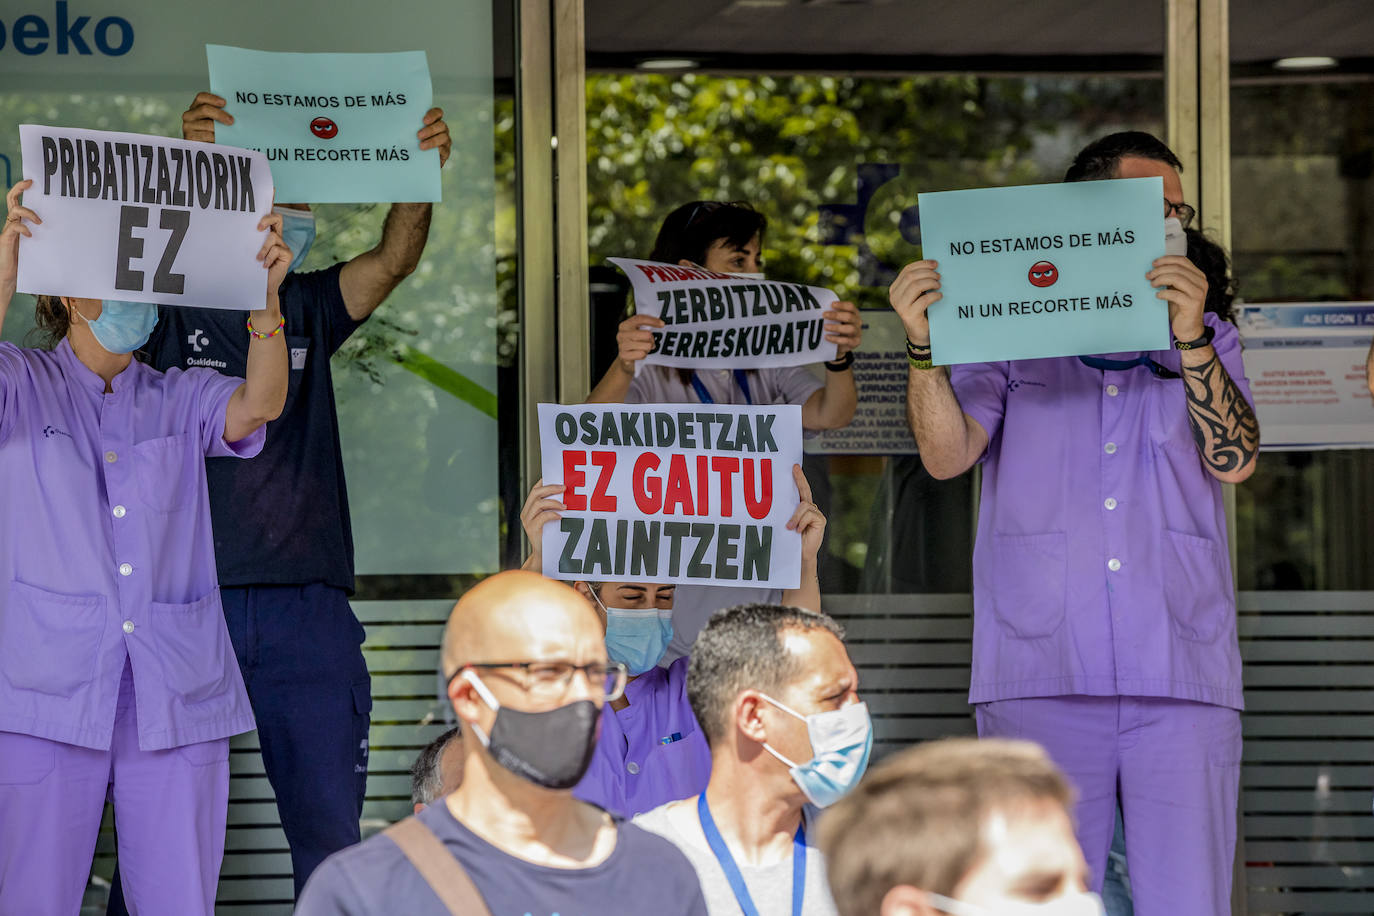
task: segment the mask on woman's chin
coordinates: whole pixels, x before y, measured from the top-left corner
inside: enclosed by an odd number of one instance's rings
[[[129,354],[145,345],[158,322],[158,312],[156,304],[115,300],[103,300],[101,315],[92,322],[73,305],[73,311],[85,321],[96,341],[101,347],[114,354]]]
[[[283,223],[281,233],[283,241],[292,253],[293,257],[288,269],[288,273],[297,271],[306,258],[316,236],[315,216],[312,212],[274,205],[273,212],[283,217]]]

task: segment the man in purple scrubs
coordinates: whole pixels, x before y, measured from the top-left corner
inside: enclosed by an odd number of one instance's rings
[[[907,265],[889,291],[909,338],[908,418],[926,467],[937,478],[951,478],[983,463],[981,507],[974,555],[975,609],[971,703],[975,704],[980,735],[1032,739],[1045,747],[1078,789],[1078,834],[1096,886],[1101,887],[1119,790],[1136,911],[1144,916],[1229,912],[1241,741],[1240,663],[1221,483],[1242,483],[1255,468],[1259,438],[1235,328],[1204,310],[1208,282],[1183,255],[1156,259],[1147,276],[1168,306],[1174,350],[931,368],[927,309],[940,298],[938,265],[930,259]],[[1190,221],[1173,152],[1149,134],[1130,132],[1103,137],[1078,154],[1065,180],[1160,176],[1164,187],[1163,215]]]
[[[40,295],[36,321],[51,347],[31,350],[0,342],[0,745],[0,914],[69,916],[80,909],[108,791],[112,793],[126,894],[134,912],[211,916],[224,847],[228,791],[228,737],[255,727],[249,701],[227,633],[217,586],[204,458],[249,458],[263,449],[265,424],[281,412],[287,395],[288,358],[277,291],[292,258],[280,235],[281,216],[270,215],[258,227],[270,231],[258,256],[267,271],[265,308],[248,313],[247,372],[241,381],[204,368],[160,372],[132,359],[158,319],[151,304]],[[15,289],[19,240],[51,229],[18,200],[28,181],[10,190],[0,241],[0,325]]]
[[[623,695],[609,703],[614,715],[604,716],[595,754],[587,773],[575,789],[575,796],[620,816],[631,817],[671,801],[699,794],[706,788],[711,769],[711,753],[690,706],[686,689],[688,657],[680,657],[664,668],[659,666],[673,634],[674,586],[670,584],[578,582],[574,586],[589,601],[604,626],[607,653],[611,661],[626,664],[630,677]],[[801,502],[787,526],[802,533],[802,587],[775,593],[784,605],[819,609],[820,596],[816,565],[826,520],[812,500],[810,488],[798,464],[793,470]],[[542,568],[542,527],[560,518],[562,485],[543,485],[541,481],[531,492],[520,516],[533,549],[523,568],[537,571]]]

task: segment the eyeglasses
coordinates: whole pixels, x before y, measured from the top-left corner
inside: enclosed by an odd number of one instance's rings
[[[489,670],[512,669],[519,673],[512,678],[533,698],[553,700],[563,697],[571,686],[574,674],[580,672],[594,688],[601,686],[605,701],[612,702],[622,697],[628,678],[628,668],[622,663],[592,663],[581,665],[558,661],[525,661],[523,662],[471,663],[463,666],[448,679],[450,683],[466,668]]]
[[[726,202],[718,201],[700,201],[693,209],[683,225],[684,232],[692,227],[699,216],[706,216],[723,206],[727,206]]]
[[[1164,217],[1167,218],[1172,215],[1176,215],[1184,229],[1189,228],[1196,214],[1195,208],[1185,203],[1174,203],[1165,198],[1164,201]]]

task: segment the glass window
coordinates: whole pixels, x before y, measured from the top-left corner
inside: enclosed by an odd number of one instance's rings
[[[763,251],[767,276],[832,288],[864,310],[867,330],[855,364],[861,402],[856,435],[809,439],[805,470],[828,521],[821,572],[825,609],[843,620],[874,718],[878,754],[920,739],[973,731],[968,697],[972,606],[971,558],[977,475],[938,482],[925,473],[905,426],[905,337],[887,301],[887,287],[898,269],[921,255],[917,193],[924,191],[1059,181],[1077,149],[1099,136],[1126,127],[1164,134],[1165,106],[1163,73],[1164,11],[1162,4],[1081,4],[1058,30],[1030,26],[1039,9],[981,2],[946,8],[922,4],[869,5],[733,3],[706,17],[691,5],[657,4],[655,16],[615,17],[605,5],[588,3],[587,152],[594,376],[599,377],[615,355],[615,327],[626,307],[625,282],[604,259],[648,256],[662,219],[678,205],[694,199],[747,200],[770,220]],[[668,65],[700,69],[647,72]]]
[[[356,610],[365,625],[373,698],[369,790],[364,825],[375,827],[410,814],[408,767],[416,750],[436,736],[435,673],[440,626],[456,597],[477,578],[498,569],[503,548],[502,510],[519,509],[515,293],[516,240],[512,9],[506,0],[409,4],[403,15],[378,16],[375,4],[350,0],[325,6],[251,1],[217,5],[146,1],[121,4],[118,14],[76,3],[57,5],[82,21],[89,55],[56,37],[52,3],[0,13],[0,177],[6,189],[21,176],[17,124],[38,123],[180,136],[180,115],[197,91],[208,88],[204,45],[208,42],[271,50],[314,51],[426,50],[437,104],[445,109],[453,153],[443,172],[443,201],[434,208],[426,252],[417,271],[403,282],[332,360],[359,578]],[[219,904],[226,913],[287,914],[291,909],[291,864],[253,734],[233,740],[231,806]],[[387,204],[319,206],[317,240],[303,269],[315,269],[356,256],[377,243]],[[53,39],[33,53],[18,51],[11,26],[20,11],[46,18]],[[22,342],[32,327],[33,299],[19,295],[9,311],[3,338]],[[108,833],[101,840],[94,872],[108,878],[115,848]],[[91,912],[104,912],[104,891],[96,878],[87,899]]]
[[[1235,542],[1239,559],[1239,626],[1246,687],[1242,797],[1248,906],[1250,913],[1340,913],[1371,910],[1368,875],[1374,864],[1374,821],[1370,816],[1367,720],[1374,677],[1369,658],[1374,629],[1374,568],[1369,555],[1374,499],[1374,451],[1345,449],[1262,452],[1255,476],[1237,489]],[[1365,9],[1334,4],[1320,16],[1290,20],[1290,27],[1276,28],[1274,16],[1245,4],[1231,4],[1231,187],[1234,264],[1240,295],[1249,303],[1374,301],[1374,89],[1365,58],[1374,30]],[[1362,384],[1358,367],[1352,366],[1349,383]],[[1350,363],[1363,364],[1363,353],[1352,350]]]
[[[829,519],[821,582],[826,593],[969,593],[974,477],[936,482],[921,467],[904,421],[905,358],[900,327],[887,303],[887,287],[901,266],[921,256],[917,193],[926,191],[1058,181],[1075,151],[1099,135],[1126,127],[1162,132],[1164,87],[1158,73],[1098,76],[1057,75],[1009,76],[964,74],[890,76],[649,74],[595,73],[588,78],[589,223],[592,265],[614,256],[647,257],[662,218],[681,203],[700,198],[749,201],[769,217],[764,253],[767,275],[831,288],[866,311],[867,331],[858,366],[859,386],[883,386],[888,393],[862,405],[857,420],[870,434],[824,435],[808,444],[807,475]],[[614,329],[626,302],[607,272],[605,296],[594,297],[593,338],[599,346],[593,370],[602,372],[614,356]],[[897,425],[896,433],[878,434],[880,419]]]

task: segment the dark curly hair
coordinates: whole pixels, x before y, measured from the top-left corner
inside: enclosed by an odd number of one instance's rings
[[[1233,305],[1239,283],[1231,276],[1231,264],[1227,253],[1223,247],[1198,230],[1189,228],[1185,232],[1187,243],[1187,256],[1204,274],[1208,283],[1205,311],[1215,314],[1223,320],[1234,323]]]

